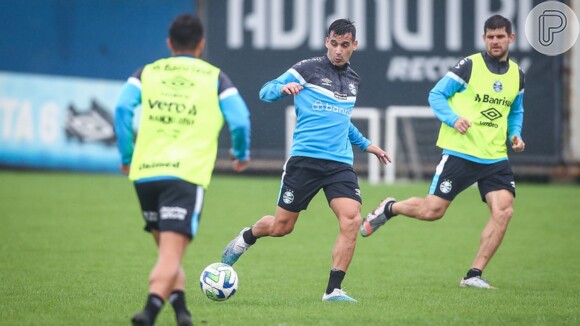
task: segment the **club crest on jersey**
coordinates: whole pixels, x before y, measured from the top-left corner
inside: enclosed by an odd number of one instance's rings
[[[357,90],[356,85],[355,85],[352,83],[351,82],[348,86],[349,89],[351,93],[352,94],[356,96],[357,94]]]
[[[440,184],[439,188],[441,192],[446,194],[450,192],[452,189],[452,182],[449,180],[445,180]]]
[[[499,81],[495,81],[493,85],[493,88],[495,92],[501,92],[503,88],[503,86],[501,82]]]
[[[284,193],[282,199],[285,204],[290,204],[294,201],[294,197],[295,198],[292,190],[287,189]]]

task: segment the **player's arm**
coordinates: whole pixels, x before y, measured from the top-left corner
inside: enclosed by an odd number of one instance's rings
[[[523,105],[524,91],[525,76],[522,70],[520,70],[520,89],[510,108],[510,112],[507,119],[508,127],[508,131],[509,139],[515,152],[519,152],[523,151],[525,147],[521,134],[523,122],[524,109]]]
[[[386,164],[392,161],[391,160],[390,156],[382,149],[376,145],[371,143],[371,141],[364,137],[360,131],[351,122],[349,126],[349,133],[348,135],[350,143],[358,147],[362,150],[374,154],[378,158],[381,163]]]
[[[448,99],[458,92],[461,92],[465,90],[471,74],[472,64],[471,60],[467,58],[464,58],[453,67],[450,70],[435,86],[429,93],[428,101],[436,116],[440,121],[453,128],[460,127],[458,131],[464,133],[471,123],[457,115],[452,109],[448,103]]]
[[[115,115],[114,124],[117,141],[117,146],[121,156],[121,169],[124,173],[128,173],[134,149],[134,140],[133,119],[135,109],[141,104],[141,81],[134,75],[128,79],[126,83],[122,86],[121,92],[117,100],[115,107]]]
[[[220,72],[218,88],[220,109],[228,126],[232,141],[232,147],[231,151],[233,160],[233,167],[236,172],[240,172],[246,169],[250,161],[250,145],[251,129],[250,114],[247,105],[229,78],[225,73]]]
[[[259,94],[259,98],[263,101],[268,102],[273,102],[281,98],[291,94],[294,95],[298,94],[301,89],[302,91],[305,82],[301,75],[293,68],[291,68],[283,74],[277,78],[264,84],[260,90]]]

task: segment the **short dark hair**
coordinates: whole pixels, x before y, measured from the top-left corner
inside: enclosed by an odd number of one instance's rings
[[[333,22],[329,27],[327,36],[330,36],[331,32],[334,32],[335,35],[344,35],[349,33],[353,34],[352,35],[353,42],[356,38],[356,29],[353,22],[348,19],[338,19]]]
[[[199,43],[203,38],[204,30],[203,25],[199,17],[188,14],[179,14],[172,22],[169,28],[169,37],[173,47],[176,50],[191,50],[196,48]]]
[[[484,36],[487,32],[487,30],[492,30],[504,28],[508,35],[512,35],[512,25],[510,21],[506,18],[500,15],[494,15],[487,19],[484,25]]]

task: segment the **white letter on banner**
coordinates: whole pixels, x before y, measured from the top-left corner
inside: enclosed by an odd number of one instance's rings
[[[414,33],[409,31],[407,22],[408,12],[408,2],[405,0],[395,0],[394,13],[394,36],[400,46],[407,50],[431,50],[433,47],[433,33],[433,1],[429,0],[417,0],[417,12],[416,16],[417,26],[417,32]]]
[[[58,120],[59,116],[59,108],[57,104],[53,102],[44,103],[40,110],[39,132],[39,136],[41,141],[46,144],[54,143],[57,141],[60,129],[60,125]]]
[[[242,20],[243,22],[243,4],[244,0],[228,0],[227,5],[227,44],[228,48],[237,49],[243,47],[243,32],[244,30]]]
[[[14,99],[4,98],[0,98],[0,112],[2,112],[2,118],[3,122],[2,131],[2,139],[9,140],[11,137],[13,129],[14,113],[16,112],[18,105],[18,100]]]
[[[244,44],[244,32],[246,29],[253,32],[253,45],[255,49],[263,49],[266,47],[267,37],[266,3],[267,0],[253,0],[253,5],[254,11],[246,17],[244,17],[243,6],[245,0],[228,0],[227,7],[227,47],[234,49],[242,48]]]
[[[272,49],[293,49],[298,47],[303,44],[306,38],[308,25],[308,20],[305,14],[308,12],[306,0],[296,0],[292,2],[293,6],[293,9],[290,17],[293,17],[292,28],[288,31],[284,30],[285,21],[284,0],[271,0],[270,15],[271,28],[270,29],[270,44]]]
[[[375,22],[376,28],[375,35],[376,41],[375,41],[377,50],[382,51],[390,50],[392,47],[392,43],[390,23],[391,19],[389,1],[387,0],[375,0],[376,7],[375,18]]]
[[[449,51],[457,51],[461,50],[462,46],[462,8],[461,4],[462,0],[447,0],[445,22],[446,20],[446,49]]]
[[[309,48],[313,50],[324,48],[324,38],[326,35],[327,30],[327,26],[325,18],[325,6],[326,0],[311,0],[310,21],[310,29],[309,42]]]
[[[31,105],[30,101],[24,100],[21,104],[19,111],[16,118],[15,124],[14,141],[25,141],[34,142],[34,131],[35,129]]]

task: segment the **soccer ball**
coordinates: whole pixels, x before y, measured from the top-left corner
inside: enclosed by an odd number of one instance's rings
[[[203,293],[210,299],[216,301],[223,301],[228,299],[235,294],[238,286],[238,277],[236,272],[230,265],[223,263],[213,263],[206,267],[200,275],[200,286]]]

